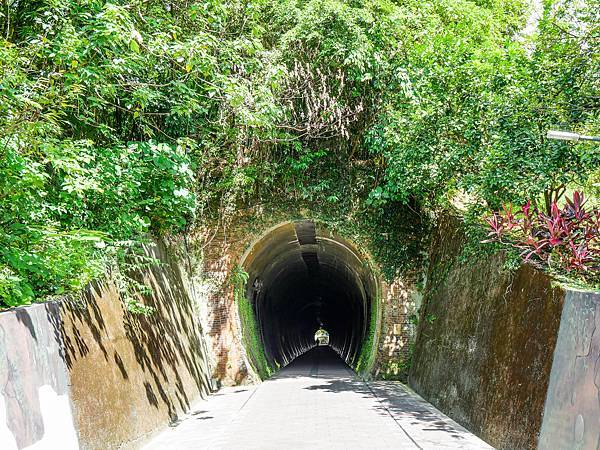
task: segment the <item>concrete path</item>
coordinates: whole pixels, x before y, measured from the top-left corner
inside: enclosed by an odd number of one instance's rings
[[[144,450],[245,449],[449,449],[479,450],[492,448],[444,415],[399,382],[362,382],[329,347],[319,347],[312,350],[297,359],[272,378],[257,386],[224,389],[207,400],[199,403],[190,415],[176,426],[165,431],[146,446]]]

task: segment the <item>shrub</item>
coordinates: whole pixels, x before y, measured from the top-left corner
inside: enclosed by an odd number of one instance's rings
[[[124,254],[134,254],[149,234],[160,235],[181,230],[193,217],[195,207],[194,178],[184,144],[171,145],[149,141],[105,148],[94,146],[92,141],[49,140],[37,148],[6,144],[0,162],[0,306],[19,306],[48,297],[79,291],[91,280],[116,267],[124,268]]]
[[[572,199],[568,198],[563,206],[559,207],[556,201],[552,202],[549,214],[542,212],[530,200],[518,210],[513,210],[513,205],[504,206],[502,211],[494,213],[486,219],[490,229],[488,242],[500,242],[519,249],[524,260],[555,271],[573,274],[587,282],[597,283],[600,270],[600,247],[599,243],[600,221],[600,210],[595,208],[588,210],[585,206],[586,201],[583,193],[575,192]]]

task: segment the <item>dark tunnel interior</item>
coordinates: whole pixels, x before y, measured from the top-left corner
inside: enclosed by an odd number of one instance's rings
[[[329,344],[351,366],[358,357],[370,324],[373,302],[376,297],[376,283],[368,264],[350,243],[317,226],[311,221],[299,221],[281,225],[272,229],[250,249],[244,258],[243,265],[249,276],[246,294],[252,305],[267,357],[273,365],[283,366],[315,345],[315,333],[321,325],[329,334]]]

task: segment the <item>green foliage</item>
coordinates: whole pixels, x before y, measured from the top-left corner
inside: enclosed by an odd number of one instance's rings
[[[158,235],[183,229],[195,214],[194,175],[189,153],[196,145],[195,141],[171,139],[163,133],[146,133],[151,124],[134,123],[139,102],[162,101],[139,82],[150,67],[140,52],[143,41],[127,8],[95,1],[14,2],[2,18],[6,39],[0,41],[0,126],[2,136],[0,149],[0,305],[15,306],[44,298],[80,290],[91,280],[111,269],[131,309],[140,309],[132,295],[145,292],[125,275],[124,254],[134,252],[150,233]],[[155,136],[166,142],[154,141]]]
[[[461,226],[461,230],[464,234],[464,242],[462,243],[460,253],[457,258],[456,263],[464,265],[472,264],[477,261],[480,261],[500,252],[504,255],[504,264],[498,269],[511,273],[515,271],[521,266],[522,262],[519,251],[513,248],[508,248],[504,245],[494,242],[487,242],[489,235],[489,231],[482,218],[485,213],[475,207],[473,207],[463,213]]]
[[[378,375],[379,378],[385,380],[401,381],[407,384],[408,380],[408,376],[412,362],[412,348],[411,348],[407,357],[401,360],[396,360],[386,361],[382,366]]]
[[[364,338],[359,356],[355,364],[355,369],[357,373],[366,375],[372,366],[373,363],[376,356],[376,346],[375,338],[377,327],[377,308],[379,304],[379,299],[374,299],[371,304],[370,312],[369,325],[368,331],[366,337]]]
[[[569,10],[569,3],[545,2],[539,30],[531,36],[515,36],[514,29],[522,26],[505,15],[499,21],[496,16],[506,5],[477,6],[473,3],[444,1],[434,6],[426,3],[418,14],[409,17],[411,28],[421,30],[404,58],[401,88],[387,98],[387,105],[368,135],[367,145],[373,153],[382,155],[387,162],[386,181],[377,195],[403,200],[415,197],[432,206],[438,205],[457,192],[496,208],[506,201],[524,201],[526,197],[561,194],[569,184],[584,182],[591,169],[598,166],[600,154],[589,145],[573,145],[545,140],[545,132],[552,127],[585,130],[592,134],[598,131],[598,53],[594,36],[598,29],[597,9],[591,3],[574,12]]]
[[[27,303],[45,296],[78,291],[92,279],[102,274],[119,253],[136,246],[149,231],[158,234],[182,228],[194,212],[194,195],[187,189],[192,189],[193,174],[181,147],[151,142],[106,148],[94,147],[90,141],[77,141],[48,139],[36,149],[5,141],[3,157],[0,161],[0,172],[4,175],[0,180],[0,233],[1,301],[9,306]]]
[[[270,377],[274,371],[266,357],[263,345],[252,305],[245,294],[248,275],[241,266],[236,266],[232,271],[230,278],[234,291],[234,297],[237,304],[241,322],[244,345],[253,366],[262,380],[266,379]]]
[[[148,233],[161,234],[189,229],[193,221],[228,223],[238,210],[259,204],[306,206],[327,212],[331,219],[369,217],[375,248],[395,247],[379,256],[391,273],[416,267],[422,257],[422,238],[414,243],[405,236],[425,236],[429,220],[406,221],[408,228],[397,223],[397,215],[424,217],[457,196],[495,209],[505,202],[536,198],[547,204],[566,190],[583,183],[595,187],[600,155],[595,146],[545,141],[548,127],[568,128],[591,134],[598,133],[598,11],[593,2],[544,2],[539,25],[523,34],[530,7],[526,0],[459,0],[394,2],[387,0],[253,0],[163,1],[39,0],[6,2],[0,18],[0,299],[5,306],[79,289],[114,263],[117,250],[142,243]]]
[[[418,208],[411,210],[411,204],[403,204],[399,202],[388,202],[378,208],[365,219],[367,228],[377,231],[370,234],[370,252],[381,268],[384,276],[390,282],[399,275],[414,273],[420,269],[426,254],[426,250],[429,240],[430,221],[426,214],[418,212]]]

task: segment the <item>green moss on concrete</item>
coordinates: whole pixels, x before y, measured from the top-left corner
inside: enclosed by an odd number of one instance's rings
[[[376,357],[376,336],[378,321],[378,308],[380,300],[379,292],[377,298],[371,303],[371,307],[368,331],[362,345],[360,354],[357,360],[354,368],[357,373],[362,376],[368,376],[370,373]]]
[[[233,271],[231,277],[234,290],[234,297],[237,304],[241,323],[243,344],[248,355],[249,361],[253,368],[262,380],[267,379],[273,374],[274,370],[266,357],[264,347],[255,317],[252,305],[245,295],[245,286],[248,279],[248,274],[240,266],[236,266]]]

